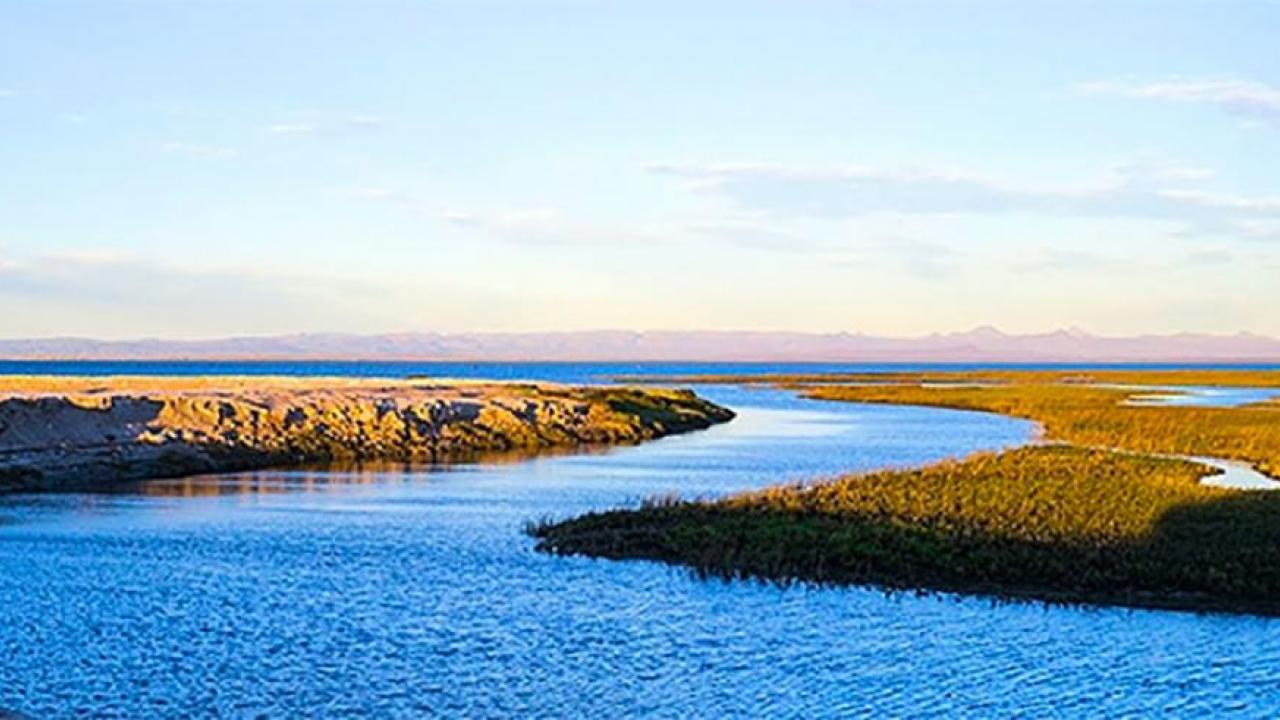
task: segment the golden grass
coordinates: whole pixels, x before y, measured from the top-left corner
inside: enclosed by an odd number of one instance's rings
[[[1206,386],[1280,388],[1280,370],[1202,370],[1198,369],[1142,370],[1103,369],[1034,370],[976,370],[972,371],[880,372],[791,374],[700,375],[668,377],[642,376],[621,376],[628,381],[698,384],[749,384],[924,383],[1087,384],[1159,386]]]
[[[689,565],[705,575],[839,583],[868,583],[891,588],[971,591],[1001,596],[1280,614],[1280,493],[1240,492],[1199,485],[1204,468],[1188,462],[1061,446],[1037,446],[919,469],[850,476],[821,485],[780,487],[712,502],[668,502],[627,510],[593,514],[531,529],[544,551],[618,558],[648,558]]]
[[[531,528],[543,551],[621,558],[640,557],[685,564],[710,575],[840,583],[869,583],[892,588],[953,590],[1042,599],[1280,614],[1280,492],[1228,490],[1199,484],[1208,467],[1155,455],[1205,455],[1246,460],[1275,475],[1280,466],[1280,404],[1265,403],[1243,408],[1137,407],[1124,405],[1128,391],[1062,382],[1060,377],[1029,373],[1000,379],[990,387],[921,385],[922,376],[901,376],[902,385],[801,385],[805,395],[828,400],[925,405],[1002,413],[1040,422],[1049,438],[1069,444],[1040,445],[912,470],[853,475],[820,484],[783,486],[709,502],[668,501]],[[957,375],[930,376],[928,382],[959,383]],[[1110,381],[1139,384],[1130,377]]]
[[[1246,461],[1273,476],[1280,475],[1280,407],[1272,402],[1236,408],[1125,405],[1131,391],[1084,386],[1021,382],[989,387],[928,387],[917,385],[846,386],[807,386],[801,389],[806,396],[818,399],[860,402],[922,405],[992,412],[1036,421],[1043,426],[1047,438],[1083,446],[1115,448],[1144,453],[1210,456]]]

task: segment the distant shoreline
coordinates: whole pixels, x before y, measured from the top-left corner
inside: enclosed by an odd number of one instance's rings
[[[1280,363],[1280,339],[1249,333],[1221,334],[1191,333],[1105,337],[1078,330],[1013,335],[985,326],[971,331],[910,337],[889,337],[846,332],[830,333],[766,331],[602,331],[354,334],[306,334],[179,340],[158,339],[106,340],[72,337],[0,339],[0,357],[10,361],[154,361],[461,362],[624,362],[875,363],[1105,363]]]

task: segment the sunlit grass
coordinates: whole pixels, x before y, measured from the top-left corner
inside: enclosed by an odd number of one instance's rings
[[[1032,384],[1078,384],[1169,386],[1204,386],[1280,388],[1280,370],[1202,370],[1178,369],[1160,370],[1070,369],[1066,370],[984,370],[962,371],[816,373],[665,376],[621,376],[628,380],[639,382],[670,382],[712,384],[744,384],[927,383],[964,384],[981,383]]]
[[[1280,467],[1280,406],[1270,403],[1241,408],[1134,407],[1123,404],[1130,393],[1028,373],[989,387],[921,386],[919,377],[900,376],[901,385],[849,386],[802,386],[807,395],[830,400],[925,405],[995,412],[1037,421],[1057,443],[945,462],[924,469],[854,475],[808,485],[782,486],[713,501],[664,501],[639,508],[594,514],[561,523],[545,523],[533,529],[543,550],[618,558],[641,557],[685,564],[710,575],[840,583],[868,583],[891,588],[972,591],[1005,596],[1280,614],[1280,493],[1212,488],[1198,481],[1211,470],[1195,463],[1156,455],[1206,455],[1246,460],[1269,472]],[[955,375],[929,382],[956,383]]]
[[[993,412],[1040,422],[1047,438],[1083,446],[1116,448],[1145,453],[1210,456],[1241,460],[1255,465],[1264,472],[1274,475],[1280,473],[1280,407],[1272,402],[1237,408],[1126,405],[1132,391],[1062,384],[1019,383],[986,387],[925,387],[918,385],[844,386],[806,386],[802,391],[809,397],[828,400],[925,405]]]

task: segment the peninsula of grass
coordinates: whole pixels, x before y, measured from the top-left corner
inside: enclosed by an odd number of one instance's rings
[[[966,385],[954,377],[901,377],[898,385],[802,385],[806,395],[827,400],[926,405],[1003,413],[1039,422],[1049,443],[951,461],[920,469],[852,475],[814,484],[783,486],[711,501],[671,500],[536,526],[531,530],[543,551],[611,558],[645,558],[686,565],[707,576],[844,584],[868,584],[896,590],[967,592],[1009,598],[1280,615],[1280,493],[1208,487],[1199,481],[1214,469],[1169,455],[1217,456],[1245,461],[1274,476],[1280,465],[1280,405],[1266,403],[1240,408],[1151,407],[1125,404],[1132,392],[1032,374],[1006,377],[989,386]]]

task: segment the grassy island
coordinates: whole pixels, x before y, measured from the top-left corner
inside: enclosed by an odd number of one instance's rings
[[[971,374],[932,374],[927,378],[897,375],[891,383],[823,385],[820,380],[785,378],[785,382],[811,397],[840,401],[917,404],[1003,413],[1039,422],[1049,443],[951,461],[920,469],[852,475],[821,483],[784,486],[713,501],[665,501],[538,526],[532,530],[544,551],[616,558],[648,558],[687,565],[706,575],[827,583],[870,584],[893,589],[973,592],[1001,597],[1280,615],[1280,493],[1214,488],[1199,483],[1213,469],[1168,455],[1202,455],[1244,460],[1274,476],[1280,465],[1280,405],[1269,403],[1237,408],[1135,406],[1127,402],[1134,392],[1050,373],[1003,373],[978,379]],[[1179,384],[1164,375],[1146,384]],[[1135,372],[1123,384],[1144,384]]]

